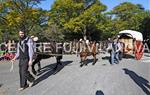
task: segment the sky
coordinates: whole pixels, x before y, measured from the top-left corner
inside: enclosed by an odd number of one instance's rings
[[[143,5],[143,6],[146,10],[150,10],[150,0],[100,0],[103,4],[107,5],[108,9],[107,7],[107,11],[111,10],[116,6],[120,4],[122,2],[123,2],[127,1],[135,4],[139,4]],[[39,6],[40,7],[46,10],[50,10],[51,6],[54,2],[56,0],[43,0]]]

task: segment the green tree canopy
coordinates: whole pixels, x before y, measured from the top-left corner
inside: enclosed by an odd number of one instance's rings
[[[122,3],[119,5],[113,8],[114,9],[110,12],[108,13],[112,15],[113,15],[113,23],[114,23],[113,27],[116,29],[116,33],[122,30],[135,30],[139,31],[140,29],[140,27],[138,26],[140,26],[142,21],[142,17],[140,15],[141,12],[143,11],[142,6],[137,4],[138,5],[133,4],[129,2],[125,2],[123,3]]]
[[[56,0],[50,12],[50,19],[49,23],[56,23],[59,27],[63,28],[64,31],[81,32],[83,35],[85,40],[88,33],[90,36],[90,34],[97,29],[98,29],[96,24],[104,23],[103,22],[103,21],[105,18],[102,12],[106,10],[106,6],[102,4],[99,0]]]
[[[100,0],[55,0],[55,1],[50,10],[47,11],[40,8],[37,6],[39,5],[41,0],[2,0],[0,3],[0,41],[5,41],[8,39],[12,39],[16,40],[17,38],[17,31],[23,30],[31,35],[33,35],[38,36],[41,41],[58,40],[68,39],[69,40],[77,39],[81,38],[93,40],[104,40],[115,35],[120,31],[123,30],[127,30],[127,29],[140,31],[143,33],[144,37],[149,37],[150,25],[149,11],[146,11],[142,5],[140,4],[133,4],[129,2],[125,2],[120,4],[115,7],[110,11],[106,11],[107,7],[107,6],[101,3]]]
[[[12,31],[8,34],[12,35],[10,34],[16,34],[16,31],[20,31],[20,30],[24,31],[28,33],[32,30],[35,25],[39,25],[44,23],[46,19],[47,12],[42,10],[43,9],[35,8],[35,7],[39,2],[41,0],[6,0],[0,3],[0,17],[1,23],[0,21],[1,27],[0,25],[1,30],[6,31],[4,32],[8,31],[6,32]]]
[[[141,17],[143,17],[143,19],[140,26],[140,31],[143,33],[144,39],[150,39],[150,11],[148,9],[147,11],[143,11],[141,14]]]

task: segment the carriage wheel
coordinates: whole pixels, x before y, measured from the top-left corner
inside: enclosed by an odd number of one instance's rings
[[[136,60],[140,60],[142,58],[144,51],[144,46],[142,42],[140,41],[136,41],[136,45],[135,56]]]
[[[136,52],[135,55],[136,60],[140,60],[142,58],[143,54],[143,52]]]

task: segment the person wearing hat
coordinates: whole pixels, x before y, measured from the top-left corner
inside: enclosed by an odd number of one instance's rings
[[[33,82],[35,78],[32,76],[28,70],[28,67],[32,65],[33,49],[32,47],[33,43],[30,37],[27,37],[24,32],[25,31],[19,31],[19,37],[20,39],[17,45],[17,51],[16,56],[12,59],[13,63],[18,57],[19,59],[19,67],[20,83],[20,88],[17,90],[23,90],[29,86],[32,86]],[[27,80],[29,81],[29,85],[27,84]]]

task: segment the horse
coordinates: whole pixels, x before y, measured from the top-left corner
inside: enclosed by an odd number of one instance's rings
[[[88,43],[90,44],[85,43],[85,41],[80,42],[82,41],[79,42],[80,45],[78,46],[78,50],[80,56],[81,62],[79,63],[81,63],[80,67],[84,66],[82,65],[87,65],[87,62],[84,62],[87,60],[87,56],[91,56],[92,55],[94,60],[93,61],[92,65],[95,65],[96,61],[97,61],[96,56],[97,52],[96,51],[96,42],[95,41],[93,42]],[[81,51],[80,53],[79,51],[80,49]]]
[[[58,65],[62,65],[61,61],[62,57],[63,48],[58,48],[57,52],[56,49],[56,43],[51,43],[50,46],[52,52],[50,54],[44,53],[36,53],[35,56],[34,60],[31,67],[32,67],[32,73],[35,75],[37,75],[37,72],[40,72],[41,66],[40,60],[41,61],[43,59],[47,59],[51,57],[55,57],[56,59],[56,66],[52,69],[55,70],[56,70],[58,66]],[[35,67],[36,63],[38,66],[38,70],[36,71],[34,67]]]

